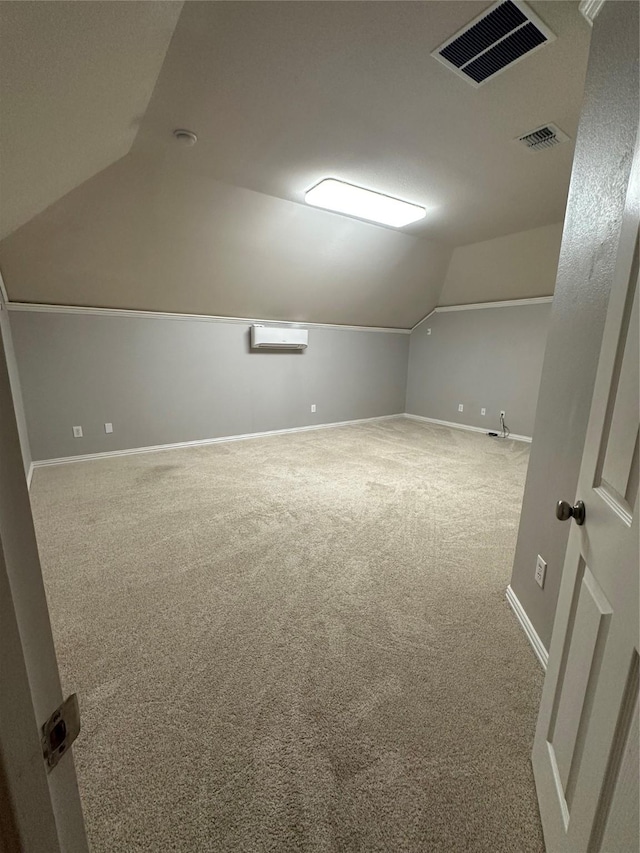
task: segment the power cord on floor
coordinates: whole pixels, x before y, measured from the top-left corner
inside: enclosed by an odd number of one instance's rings
[[[502,434],[501,437],[506,438],[510,436],[510,431],[505,422],[505,418],[503,413],[501,411],[500,416],[500,425]]]
[[[505,439],[510,436],[510,430],[505,422],[505,416],[501,411],[500,416],[500,433],[491,431],[486,434],[491,437],[496,437]]]

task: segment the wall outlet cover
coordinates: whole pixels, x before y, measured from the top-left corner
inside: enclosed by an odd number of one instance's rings
[[[111,423],[105,423],[104,425],[105,433],[109,434],[113,433],[113,424]]]
[[[83,437],[83,431],[82,426],[73,426],[73,436],[76,438]]]
[[[312,404],[311,407],[311,412],[314,413],[316,412],[316,404]]]
[[[482,416],[486,416],[486,408],[481,408],[481,414]]]
[[[458,405],[458,412],[463,412],[464,408],[463,404],[462,403]]]
[[[427,328],[426,333],[427,335],[431,335],[431,328]]]
[[[542,588],[544,588],[545,579],[546,575],[547,564],[539,554],[536,561],[535,578],[537,584]]]

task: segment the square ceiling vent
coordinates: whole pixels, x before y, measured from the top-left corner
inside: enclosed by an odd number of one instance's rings
[[[499,0],[434,51],[432,55],[455,73],[477,88],[509,68],[517,62],[554,40],[555,36],[522,0]]]

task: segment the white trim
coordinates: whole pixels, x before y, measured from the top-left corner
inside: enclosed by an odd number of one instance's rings
[[[8,298],[0,275],[0,290],[9,311],[24,312],[51,313],[138,318],[182,320],[192,320],[206,322],[221,322],[245,324],[271,324],[298,327],[307,327],[402,334],[410,334],[435,313],[490,308],[519,307],[527,305],[548,303],[553,300],[553,296],[528,298],[482,303],[475,303],[436,307],[410,328],[373,327],[367,326],[300,322],[285,320],[235,317],[140,310],[34,303],[12,302]]]
[[[403,413],[390,415],[313,425],[252,433],[218,437],[214,438],[141,447],[64,457],[32,461],[32,469],[76,462],[96,460],[107,458],[202,446],[220,443],[226,443],[251,439],[337,427],[400,418],[404,417]]]
[[[0,301],[8,306],[10,301],[8,296],[2,275],[0,270]]]
[[[272,324],[281,326],[326,328],[331,329],[406,334],[410,334],[411,329],[403,328],[377,327],[350,325],[299,322],[284,320],[234,317],[139,310],[44,304],[35,303],[7,302],[9,311],[72,314],[137,318],[202,321],[203,322],[220,322],[246,324]]]
[[[547,650],[536,631],[521,603],[510,585],[506,588],[506,598],[532,647],[534,652],[545,672],[547,668],[549,654]]]
[[[579,10],[588,22],[590,26],[593,26],[593,22],[604,4],[605,0],[582,0],[579,4]]]
[[[450,422],[438,419],[413,414],[404,412],[404,416],[410,419],[447,427],[452,428],[480,433],[487,435],[490,430],[485,427],[477,427],[454,422]],[[510,433],[508,439],[529,443],[533,440],[530,436],[519,435]]]
[[[410,329],[411,333],[415,330],[435,313],[470,310],[475,310],[489,308],[522,307],[522,306],[549,303],[553,301],[553,296],[547,296],[543,297],[536,297],[480,303],[471,303],[447,306],[439,306],[433,309]]]
[[[34,468],[34,462],[32,461],[29,466],[28,472],[27,472],[26,476],[27,488],[30,489],[33,476]]]
[[[438,311],[438,308],[435,308],[420,320],[411,328],[411,332],[415,331],[418,327]]]
[[[518,307],[526,305],[542,304],[552,302],[554,296],[545,296],[543,297],[537,297],[491,302],[475,303],[446,306],[440,306],[435,309],[438,312],[447,312],[467,310],[474,310],[492,308]]]

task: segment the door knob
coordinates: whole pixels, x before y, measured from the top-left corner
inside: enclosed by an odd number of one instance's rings
[[[582,526],[585,520],[585,504],[580,500],[576,501],[575,505],[571,506],[567,501],[561,500],[556,503],[556,516],[558,520],[565,521],[572,517],[573,517],[577,525]]]

